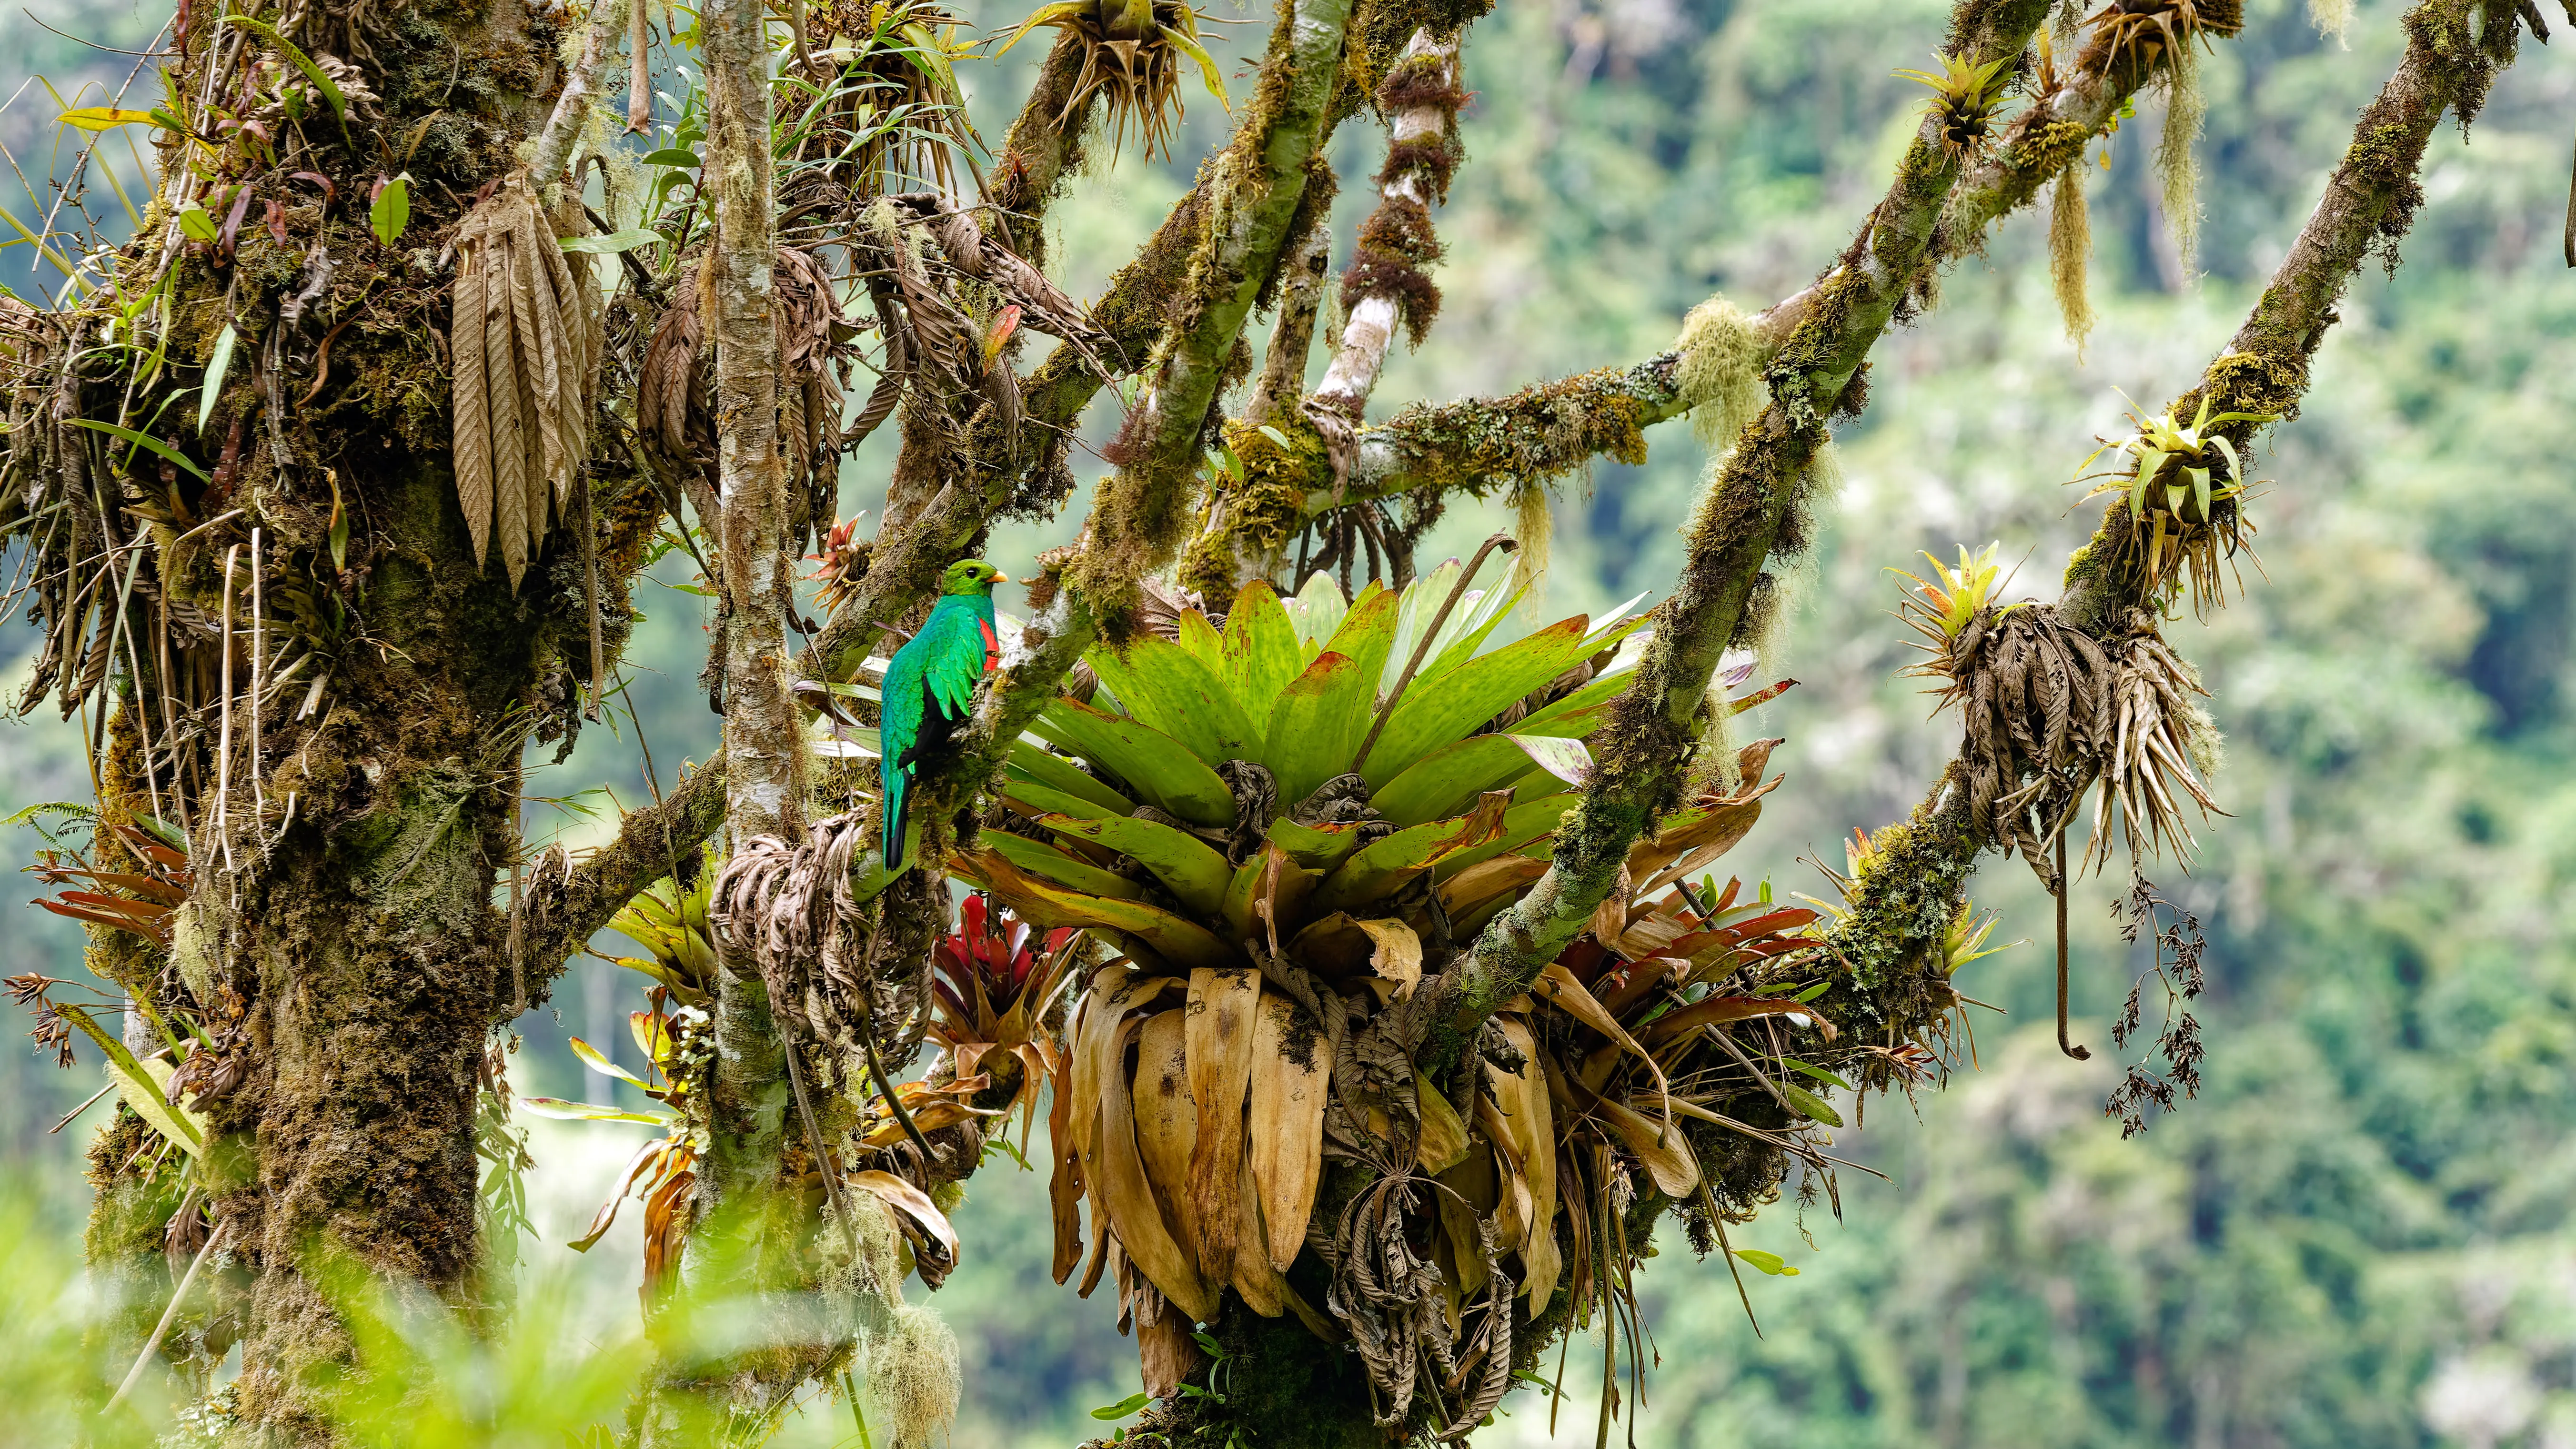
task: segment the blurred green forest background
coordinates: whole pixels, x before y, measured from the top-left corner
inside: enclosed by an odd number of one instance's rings
[[[2076,894],[2077,1064],[2054,1053],[2044,942],[1978,962],[1976,1067],[1917,1102],[1878,1100],[1840,1148],[1887,1176],[1843,1175],[1841,1216],[1786,1201],[1740,1237],[1804,1269],[1751,1283],[1764,1337],[1750,1330],[1725,1272],[1671,1243],[1642,1285],[1661,1359],[1634,1437],[1643,1446],[2576,1446],[2576,918],[2566,903],[2576,862],[2576,283],[2556,256],[2576,80],[2565,56],[2530,46],[2472,132],[2437,137],[2403,269],[2356,282],[2304,410],[2262,452],[2261,568],[2215,623],[2170,631],[2206,671],[2231,751],[2199,863],[2150,871],[2209,931],[2206,1092],[2131,1142],[2099,1110],[2117,1075],[2107,1022],[2144,962],[2111,931],[2115,877]],[[1935,775],[1955,733],[1909,680],[1890,567],[2000,539],[2020,593],[2044,597],[2094,514],[2067,483],[2129,396],[2157,408],[2218,351],[2293,235],[2401,45],[2394,0],[2363,0],[2343,41],[2319,35],[2300,0],[2250,0],[2246,32],[2203,63],[2208,111],[2196,270],[2171,242],[2149,163],[2162,103],[2143,104],[2090,175],[2098,327],[2082,357],[2062,336],[2046,275],[2044,217],[2020,216],[1945,281],[1941,306],[1878,347],[1869,414],[1849,425],[1805,604],[1774,667],[1804,683],[1754,718],[1789,781],[1728,869],[1813,893],[1849,828],[1897,819]],[[1650,356],[1712,290],[1752,311],[1808,282],[1882,191],[1922,92],[1889,71],[1926,61],[1947,13],[1939,0],[1504,0],[1467,46],[1469,161],[1441,221],[1447,305],[1427,346],[1391,366],[1375,412]],[[1133,1391],[1137,1370],[1107,1306],[1047,1281],[1043,1182],[999,1161],[971,1184],[963,1265],[934,1302],[965,1346],[962,1446],[1067,1445],[1101,1428],[1084,1411]],[[1550,618],[1667,585],[1702,457],[1684,427],[1665,427],[1644,467],[1605,466],[1558,493]],[[571,1296],[600,1340],[632,1332],[633,1218],[585,1258],[566,1251],[638,1129],[538,1122],[529,1290]],[[84,1125],[46,1129],[97,1085],[92,1064],[63,1073],[21,1045],[0,1053],[0,1172],[42,1201],[13,1257],[75,1251]],[[1170,163],[1097,166],[1057,214],[1070,291],[1088,295],[1158,220],[1226,119],[1195,90]],[[716,723],[692,687],[703,647],[697,596],[645,586],[631,694],[661,772],[712,749]],[[112,87],[132,62],[56,36],[143,48],[161,12],[56,0],[0,19],[11,69]],[[601,962],[577,962],[515,1061],[519,1090],[608,1099],[561,1045],[570,1034],[610,1047],[636,985]],[[531,826],[582,841],[647,792],[632,739],[594,728],[568,763],[532,776]],[[48,716],[0,732],[5,806],[88,795],[79,735]],[[77,970],[77,931],[29,908],[0,930],[0,973]],[[1977,898],[2004,913],[1998,940],[2048,935],[2048,903],[2019,865],[1990,859]],[[32,84],[0,116],[0,134],[42,186],[55,105]],[[970,72],[979,123],[998,137],[1042,44]],[[1383,137],[1355,125],[1338,145],[1345,253]],[[1547,1402],[1524,1392],[1480,1445],[1549,1443]],[[875,444],[844,472],[843,507],[872,509],[888,461]],[[1500,510],[1458,507],[1429,557],[1470,549]],[[1005,570],[1071,535],[1070,522],[995,540]],[[1570,1388],[1559,1438],[1590,1440],[1588,1391]],[[23,246],[0,250],[0,281],[40,286]],[[8,629],[0,654],[19,673],[33,631]],[[1267,17],[1253,10],[1226,43],[1257,46]],[[840,1432],[812,1414],[790,1436],[819,1445]],[[998,3],[966,7],[986,27],[1018,18]]]

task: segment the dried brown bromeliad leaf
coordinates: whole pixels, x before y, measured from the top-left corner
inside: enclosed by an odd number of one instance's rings
[[[600,295],[587,256],[567,256],[557,238],[588,231],[576,204],[568,203],[549,217],[525,176],[514,176],[467,214],[456,237],[459,259],[451,335],[455,362],[452,420],[457,489],[479,566],[496,541],[514,590],[541,547],[552,517],[562,516],[582,479],[602,351]]]
[[[848,343],[856,332],[840,312],[832,282],[809,253],[782,246],[773,268],[773,294],[780,355],[779,387],[780,437],[791,495],[802,503],[796,525],[823,531],[831,525],[839,457],[845,442],[842,401],[850,362]],[[646,442],[662,463],[686,481],[711,483],[717,460],[710,377],[702,349],[703,321],[697,304],[699,269],[693,264],[676,273],[670,290],[677,301],[663,313],[647,344],[638,380],[638,416]]]

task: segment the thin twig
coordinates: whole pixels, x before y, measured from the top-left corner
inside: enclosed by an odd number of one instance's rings
[[[162,1316],[140,1354],[118,1389],[101,1411],[102,1416],[122,1402],[135,1387],[165,1338],[201,1267],[222,1245],[232,1225],[228,1219],[219,1225],[191,1261]]]
[[[262,761],[262,698],[265,672],[264,627],[264,591],[262,579],[263,530],[255,526],[251,532],[250,576],[252,599],[252,637],[249,766],[259,818],[264,822],[265,802]]]
[[[804,1082],[796,1045],[786,1031],[777,1033],[785,1056],[788,1077],[818,1173],[821,1178],[834,1216],[840,1221],[855,1264],[862,1252],[854,1221],[849,1215],[838,1184],[838,1174],[826,1151]],[[773,1020],[777,1019],[778,1003],[772,1001]]]
[[[877,1049],[872,1010],[862,1001],[859,1005],[860,1035],[872,1079],[894,1118],[922,1156],[924,1173],[929,1172],[937,1161],[935,1153],[903,1104],[890,1081]],[[868,955],[873,956],[874,936],[872,931]]]
[[[1518,545],[1504,533],[1496,532],[1484,542],[1422,633],[1413,652],[1379,712],[1349,768],[1350,773],[1361,772],[1372,748],[1447,619],[1491,552],[1498,547],[1510,553]]]
[[[226,872],[233,872],[236,868],[230,848],[228,798],[233,719],[233,675],[232,662],[234,575],[240,544],[229,546],[224,563],[224,589],[222,613],[220,683],[221,697],[217,773],[216,811],[211,826],[220,844]]]
[[[2056,1024],[2057,1044],[2065,1055],[2076,1060],[2089,1060],[2090,1053],[2087,1048],[2069,1043],[2069,979],[2068,882],[2065,838],[2061,830],[2056,845],[2055,919],[2057,948],[2056,955]]]

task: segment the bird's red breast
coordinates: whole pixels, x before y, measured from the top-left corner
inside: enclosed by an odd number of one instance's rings
[[[977,623],[984,642],[985,650],[983,672],[989,674],[997,668],[999,658],[998,641],[993,624],[989,621],[978,619]]]

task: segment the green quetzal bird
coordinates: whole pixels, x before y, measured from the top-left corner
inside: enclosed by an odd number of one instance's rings
[[[999,649],[991,587],[1009,580],[992,563],[972,559],[951,564],[942,576],[941,594],[920,630],[892,656],[883,681],[880,732],[883,803],[883,859],[891,866],[902,860],[909,792],[924,759],[943,746],[968,715],[975,686],[998,663]]]

